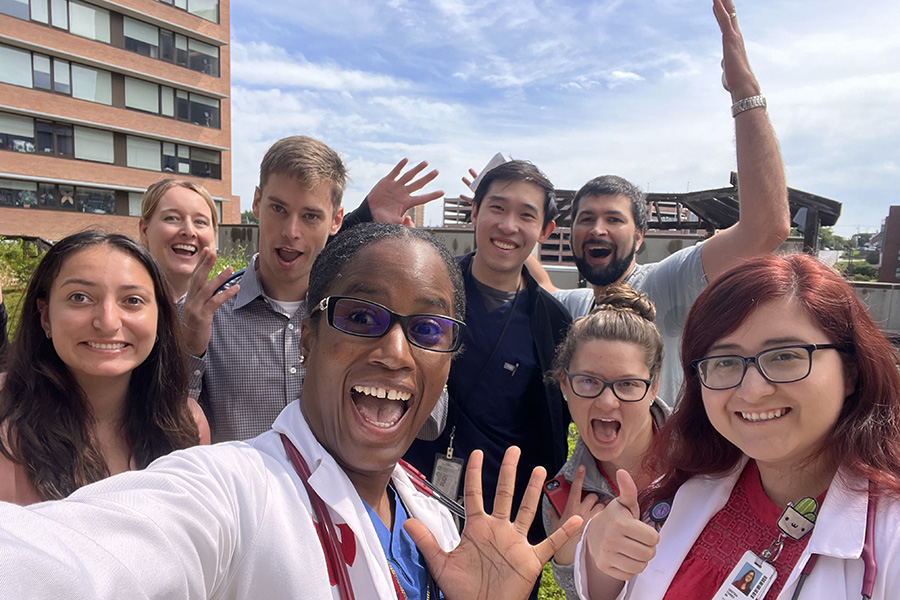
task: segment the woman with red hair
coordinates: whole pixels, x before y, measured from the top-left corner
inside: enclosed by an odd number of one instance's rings
[[[720,598],[748,563],[754,563],[762,575],[751,597],[773,599],[811,598],[892,597],[900,587],[900,433],[900,357],[879,330],[849,284],[828,267],[807,254],[759,257],[721,276],[698,297],[688,317],[682,338],[682,360],[685,382],[679,407],[656,437],[648,460],[664,477],[639,498],[627,473],[618,472],[621,495],[587,525],[576,562],[576,578],[581,596],[593,598]],[[640,521],[641,514],[655,516],[656,529]]]

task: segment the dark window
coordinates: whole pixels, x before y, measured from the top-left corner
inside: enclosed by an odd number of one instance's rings
[[[36,121],[37,143],[37,152],[53,154],[55,153],[55,148],[53,128],[53,123],[42,121]]]
[[[174,62],[175,56],[175,35],[173,32],[162,29],[160,31],[160,59],[170,62]]]
[[[37,200],[37,205],[41,208],[55,208],[57,205],[57,200],[58,194],[56,186],[52,184],[38,183]]]
[[[63,124],[56,124],[55,130],[56,134],[57,152],[59,155],[70,156],[74,156],[73,129],[71,125]]]
[[[99,214],[116,214],[116,208],[115,195],[112,191],[80,187],[75,189],[75,203],[79,212]]]

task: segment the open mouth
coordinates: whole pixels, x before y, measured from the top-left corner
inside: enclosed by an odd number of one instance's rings
[[[277,255],[280,260],[286,263],[290,263],[296,260],[302,253],[302,252],[288,248],[277,248],[275,251]]]
[[[743,420],[751,422],[756,422],[769,421],[780,418],[790,412],[793,409],[787,408],[782,408],[765,412],[754,413],[746,412],[739,412],[737,413]]]
[[[358,412],[365,421],[381,429],[391,428],[399,422],[408,409],[411,394],[404,391],[370,386],[356,385],[351,388],[351,398],[355,405]]]
[[[189,257],[194,255],[197,251],[197,247],[193,245],[185,244],[176,244],[172,246],[173,252],[178,255],[183,256]]]
[[[615,442],[621,428],[621,423],[613,419],[593,419],[591,422],[592,431],[595,439],[600,442],[607,443]]]

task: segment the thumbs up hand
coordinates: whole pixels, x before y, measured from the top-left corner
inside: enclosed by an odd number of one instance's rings
[[[596,570],[616,580],[626,581],[644,570],[649,561],[655,556],[659,535],[655,529],[640,520],[640,510],[638,502],[638,491],[632,478],[627,471],[620,469],[616,474],[620,495],[588,523],[584,535],[584,550],[586,554],[586,564],[588,572]]]

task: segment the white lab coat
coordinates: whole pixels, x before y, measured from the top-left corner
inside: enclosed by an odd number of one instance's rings
[[[396,599],[385,556],[364,505],[342,469],[316,441],[300,411],[298,401],[285,408],[269,432],[247,442],[233,442],[177,452],[156,461],[144,471],[124,473],[78,490],[66,500],[21,507],[0,502],[0,598],[62,598],[75,599],[120,598],[238,599],[289,598],[328,600],[338,597],[337,588],[330,586],[324,555],[312,519],[313,512],[301,482],[285,454],[279,434],[285,432],[310,466],[310,483],[328,506],[335,525],[345,523],[353,533],[355,551],[349,571],[356,598]],[[433,532],[442,548],[450,551],[460,540],[450,513],[414,488],[405,473],[398,465],[393,476],[393,484],[411,514],[423,522]]]
[[[865,534],[868,495],[866,482],[838,470],[824,501],[808,544],[791,573],[778,573],[779,578],[787,577],[787,582],[776,600],[790,600],[804,566],[812,554],[820,554],[818,561],[802,589],[800,600],[819,599],[837,600],[860,598],[864,567],[861,557]],[[650,562],[644,572],[633,578],[619,595],[619,599],[640,600],[662,599],[692,545],[699,537],[707,523],[727,502],[745,464],[745,459],[734,471],[721,478],[695,477],[684,484],[676,494],[670,515],[662,529],[656,555]],[[874,531],[877,572],[872,599],[895,600],[900,594],[900,500],[882,497],[878,499]],[[581,598],[588,599],[583,544],[579,543],[576,556],[576,585]]]

